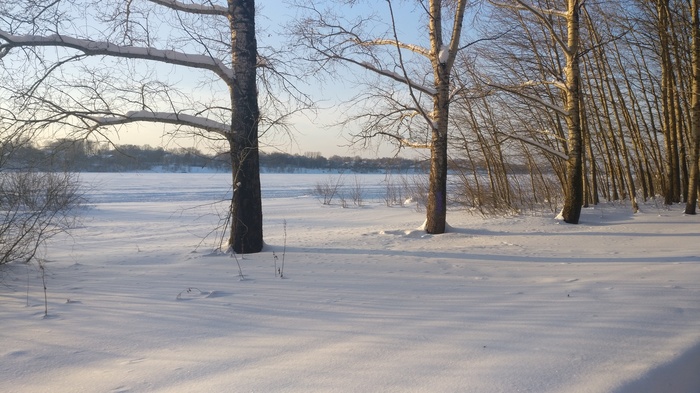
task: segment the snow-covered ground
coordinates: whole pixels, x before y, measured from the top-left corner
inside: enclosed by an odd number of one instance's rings
[[[53,239],[46,264],[50,316],[45,319],[39,269],[22,265],[8,266],[0,285],[0,392],[555,392],[675,393],[700,391],[700,217],[683,216],[681,206],[666,208],[647,203],[640,214],[632,215],[627,206],[606,205],[584,210],[580,226],[560,224],[549,213],[487,219],[457,211],[449,212],[450,233],[434,237],[417,230],[425,216],[412,205],[387,208],[382,201],[370,201],[362,207],[323,206],[307,192],[317,177],[309,175],[264,175],[266,251],[239,259],[243,280],[233,257],[212,254],[221,205],[208,204],[227,194],[226,174],[106,174],[82,176],[96,186],[87,193],[96,203],[85,212],[83,226],[67,237]],[[296,187],[298,192],[273,194],[270,190]],[[284,260],[284,279],[274,274]]]

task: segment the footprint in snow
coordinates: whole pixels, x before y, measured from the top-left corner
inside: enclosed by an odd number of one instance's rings
[[[223,297],[231,295],[231,293],[219,291],[202,291],[197,288],[188,288],[182,291],[176,296],[176,300],[189,300],[201,298],[214,298]]]

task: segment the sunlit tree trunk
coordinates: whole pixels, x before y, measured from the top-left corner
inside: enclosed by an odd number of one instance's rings
[[[698,186],[700,174],[700,91],[700,14],[698,8],[700,0],[691,0],[692,26],[692,73],[693,77],[692,82],[691,130],[693,138],[692,152],[690,164],[690,178],[688,190],[687,201],[685,209],[685,214],[696,214],[698,191]]]
[[[465,10],[466,1],[462,0],[457,2],[457,9],[452,34],[448,43],[443,43],[442,30],[442,13],[443,5],[441,0],[430,0],[429,26],[431,62],[433,67],[434,83],[436,92],[433,97],[433,120],[430,150],[430,170],[425,231],[432,234],[440,234],[446,231],[448,152],[448,128],[450,99],[449,95],[450,83],[450,75],[455,58],[461,33],[461,26]]]
[[[387,32],[381,33],[375,16],[360,16],[351,21],[344,15],[335,14],[336,8],[347,6],[349,11],[362,13],[369,8],[368,4],[353,9],[355,2],[335,1],[304,2],[300,9],[302,14],[295,27],[296,41],[293,45],[299,45],[309,52],[308,60],[322,70],[330,69],[330,64],[340,63],[349,64],[380,78],[380,86],[371,86],[367,89],[374,106],[368,105],[366,100],[351,100],[365,107],[360,114],[349,115],[343,124],[360,120],[362,129],[353,136],[366,141],[372,138],[385,138],[395,143],[401,148],[430,148],[430,170],[424,230],[432,234],[442,234],[446,228],[448,155],[448,124],[449,118],[451,74],[457,54],[465,48],[460,46],[464,16],[468,0],[445,1],[439,0],[426,1],[415,10],[425,11],[424,16],[428,29],[428,46],[400,40],[398,31],[404,28],[394,13],[394,3],[390,0],[376,2],[377,8],[387,6]],[[443,17],[448,13],[453,17],[445,33],[449,32],[449,37],[443,37]],[[329,10],[317,9],[322,5],[329,5]]]
[[[562,189],[564,196],[563,206],[560,215],[565,222],[575,224],[579,221],[584,198],[582,117],[583,113],[581,104],[582,96],[580,61],[580,11],[585,0],[566,0],[566,9],[562,11],[542,2],[519,0],[508,2],[491,0],[499,7],[519,13],[528,13],[534,16],[538,23],[532,28],[547,36],[546,41],[538,40],[531,45],[535,57],[539,57],[539,52],[549,52],[551,59],[550,64],[538,63],[541,80],[535,81],[528,80],[519,86],[494,85],[529,101],[537,107],[545,107],[550,110],[553,128],[561,125],[561,118],[565,123],[565,132],[561,132],[560,140],[565,140],[562,152],[556,154],[557,158],[565,159]],[[552,89],[548,86],[556,86],[561,93],[557,98],[551,95]],[[526,88],[537,85],[540,90],[533,92]],[[550,91],[549,100],[541,98]],[[529,27],[525,25],[525,34],[527,37]],[[563,52],[564,64],[559,60]]]
[[[663,130],[665,137],[666,162],[665,175],[666,180],[664,194],[666,204],[670,204],[680,202],[680,173],[676,109],[676,101],[674,89],[673,65],[671,60],[670,47],[671,43],[669,31],[669,0],[657,0],[658,30],[660,42],[661,82],[661,96],[663,112]]]
[[[433,234],[440,234],[445,232],[446,226],[447,190],[447,165],[448,161],[447,150],[448,146],[449,92],[449,75],[444,68],[444,64],[438,64],[435,70],[437,92],[433,100],[434,109],[433,114],[435,125],[432,129],[430,152],[430,176],[427,205],[427,213],[425,227],[425,232]],[[441,40],[441,36],[438,32],[441,28],[439,20],[440,10],[439,0],[432,3],[438,3],[437,10],[431,9],[433,16],[431,26],[431,38],[434,34],[437,38],[431,39],[435,53],[440,50],[438,44]]]
[[[575,224],[579,222],[583,200],[582,155],[582,139],[580,102],[581,82],[580,65],[579,67],[580,0],[568,0],[567,19],[567,48],[565,52],[566,60],[565,72],[566,76],[566,109],[568,113],[566,119],[568,131],[567,143],[569,150],[569,158],[566,165],[567,181],[564,193],[564,204],[561,214],[565,222]]]

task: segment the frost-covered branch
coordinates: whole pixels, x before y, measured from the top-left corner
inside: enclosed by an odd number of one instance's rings
[[[235,78],[233,71],[220,60],[209,56],[191,54],[170,50],[164,50],[147,47],[122,46],[107,42],[93,41],[55,34],[47,36],[31,35],[15,35],[0,29],[0,39],[5,41],[0,47],[0,53],[4,54],[10,49],[17,47],[36,47],[47,46],[72,48],[91,56],[99,55],[148,60],[194,68],[211,70],[223,79],[228,80]]]
[[[428,143],[419,143],[411,141],[405,138],[396,137],[395,135],[389,135],[387,134],[386,136],[392,137],[397,140],[400,145],[400,147],[406,148],[419,149],[430,149],[431,145]]]
[[[366,41],[362,41],[356,38],[355,42],[362,46],[392,46],[402,48],[423,56],[430,59],[430,51],[426,48],[422,47],[418,45],[401,42],[395,39],[377,39]]]
[[[124,124],[138,122],[151,122],[171,124],[194,127],[224,135],[231,132],[231,127],[229,125],[212,120],[192,115],[164,112],[136,111],[131,111],[122,116],[113,116],[103,117],[93,116],[87,117],[97,123],[98,127]]]
[[[418,84],[412,81],[403,75],[399,74],[395,72],[379,68],[370,63],[366,62],[360,62],[353,59],[345,58],[344,60],[358,65],[366,69],[374,72],[380,75],[388,77],[394,80],[405,84],[413,88],[429,95],[434,95],[438,93],[434,88]]]
[[[174,10],[188,13],[204,15],[211,15],[228,16],[228,9],[225,7],[212,4],[211,5],[197,4],[189,4],[174,0],[149,0],[150,2],[170,8]]]
[[[521,84],[520,87],[529,87],[546,85],[550,85],[555,87],[563,91],[567,91],[567,86],[563,82],[555,80],[551,80],[553,81],[527,81]]]

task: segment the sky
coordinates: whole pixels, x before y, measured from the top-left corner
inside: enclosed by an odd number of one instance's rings
[[[348,67],[338,67],[335,75],[325,75],[322,82],[314,77],[305,78],[300,88],[318,104],[315,110],[293,115],[288,122],[291,126],[289,134],[282,133],[262,136],[260,141],[262,150],[268,152],[280,151],[294,154],[319,153],[327,157],[335,155],[345,156],[380,157],[422,157],[430,153],[426,150],[405,149],[398,151],[395,145],[376,139],[364,143],[350,144],[351,135],[359,130],[360,124],[337,125],[344,117],[348,106],[341,105],[362,92],[357,82],[372,83],[374,76],[365,77],[367,71],[352,65]],[[123,70],[115,68],[117,80],[133,78],[135,84],[139,80],[148,80],[148,74],[152,72],[169,83],[183,83],[183,92],[195,102],[206,102],[222,93],[226,101],[228,93],[225,85],[217,81],[205,72],[164,64],[140,66],[136,62],[134,67]],[[97,137],[99,142],[104,142],[105,135],[114,144],[128,144],[158,146],[166,148],[189,147],[194,146],[207,151],[207,144],[189,137],[173,137],[172,132],[175,128],[171,125],[142,123],[122,126],[117,129],[104,129],[104,134]],[[285,1],[271,0],[258,0],[256,21],[258,32],[258,47],[280,47],[288,38],[287,32],[290,21],[297,17],[298,10]],[[427,39],[419,27],[422,10],[417,10],[414,1],[393,1],[394,13],[398,21],[397,34],[401,41],[424,46]],[[356,15],[373,15],[383,20],[388,20],[386,2],[359,2],[354,2],[353,8],[333,9],[349,19]],[[375,27],[377,35],[388,28],[379,22]],[[102,59],[94,57],[88,60],[103,68]],[[52,139],[65,136],[59,132],[47,137]],[[167,37],[167,32],[163,30],[155,33]],[[171,110],[167,102],[164,109],[158,108],[154,110]],[[188,51],[187,43],[178,50]],[[71,34],[68,30],[61,34]]]
[[[292,134],[276,134],[273,138],[265,137],[261,138],[262,149],[267,152],[280,151],[295,154],[304,154],[308,152],[318,152],[327,157],[334,155],[346,156],[379,157],[388,157],[398,155],[402,157],[414,157],[429,153],[427,150],[415,150],[407,149],[397,152],[396,146],[377,140],[372,140],[369,146],[351,145],[349,141],[350,135],[358,126],[352,125],[345,128],[335,125],[343,116],[340,104],[360,91],[347,82],[325,79],[323,83],[310,78],[302,88],[307,93],[319,104],[316,110],[292,116]],[[257,22],[258,30],[258,46],[279,45],[280,40],[284,40],[285,25],[294,18],[295,9],[288,7],[280,7],[278,0],[258,0]],[[154,124],[140,124],[121,128],[117,134],[111,134],[114,143],[173,147],[194,145],[206,150],[202,144],[198,144],[190,138],[174,138],[163,134],[173,127]],[[413,6],[402,2],[397,2],[395,12],[398,18],[405,21],[417,16],[413,14]],[[362,13],[376,9],[385,12],[386,8],[381,2],[380,7],[371,7],[360,2],[355,10]],[[408,36],[416,32],[412,27],[399,32],[400,36]],[[406,40],[413,43],[418,38],[409,36]]]

